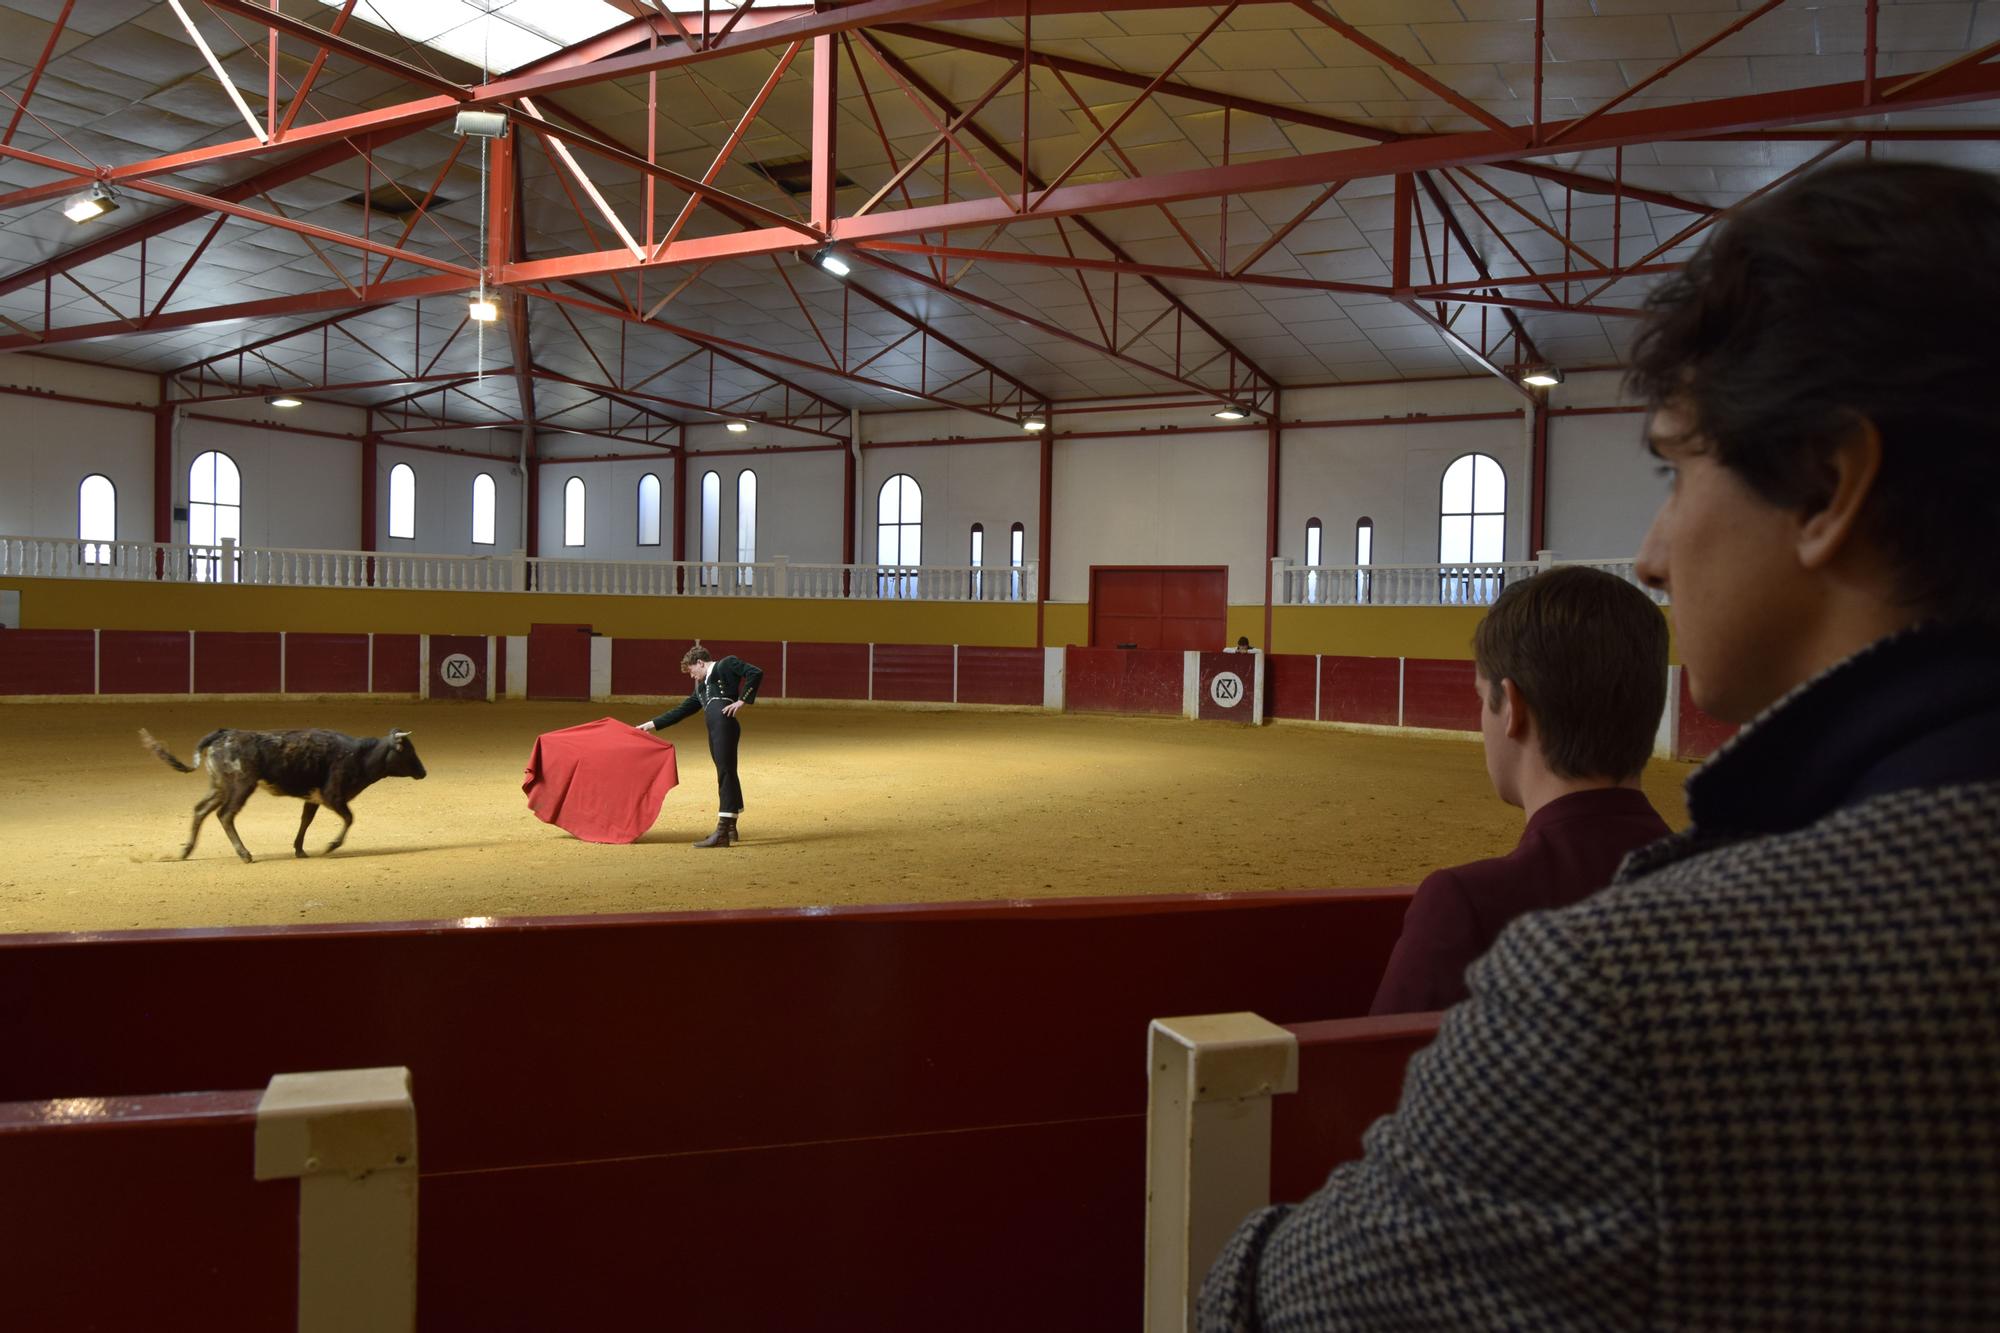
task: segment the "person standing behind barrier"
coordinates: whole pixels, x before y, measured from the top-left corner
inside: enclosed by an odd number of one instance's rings
[[[1308,1202],[1252,1214],[1207,1275],[1202,1329],[1861,1330],[1987,1333],[2000,1326],[2000,645],[2000,592],[1990,561],[2000,517],[2000,363],[1991,324],[2000,303],[2000,178],[1950,167],[1876,161],[1809,173],[1741,209],[1654,295],[1629,360],[1651,411],[1647,438],[1673,482],[1639,552],[1640,577],[1669,593],[1679,654],[1696,704],[1746,726],[1688,781],[1691,828],[1629,857],[1613,885],[1571,908],[1519,918],[1470,972],[1470,992],[1408,1069],[1401,1104]]]
[[[1372,1005],[1373,1015],[1443,1010],[1465,998],[1464,970],[1489,948],[1504,926],[1527,912],[1569,906],[1608,884],[1626,854],[1671,832],[1638,786],[1665,705],[1668,637],[1665,618],[1642,590],[1612,575],[1581,567],[1564,567],[1507,586],[1477,627],[1473,643],[1487,773],[1499,799],[1525,810],[1527,824],[1516,848],[1506,856],[1435,871],[1418,888]]]
[[[707,649],[697,643],[684,654],[681,669],[695,681],[695,689],[680,705],[638,726],[639,731],[653,731],[675,724],[698,711],[705,714],[711,755],[717,771],[719,797],[718,824],[709,836],[692,845],[701,848],[727,847],[738,841],[737,820],[745,804],[737,769],[741,727],[735,714],[752,703],[763,676],[761,669],[730,655],[714,661]]]

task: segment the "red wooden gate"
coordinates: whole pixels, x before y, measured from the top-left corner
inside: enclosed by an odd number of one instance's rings
[[[1092,566],[1090,647],[1113,648],[1125,643],[1142,649],[1187,650],[1218,650],[1226,645],[1227,567],[1157,566],[1131,567]]]

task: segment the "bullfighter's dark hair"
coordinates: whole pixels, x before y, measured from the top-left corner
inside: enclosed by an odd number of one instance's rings
[[[1648,299],[1649,321],[1634,344],[1628,382],[1656,408],[1669,404],[1691,420],[1685,444],[1710,452],[1768,502],[1809,514],[1831,498],[1831,452],[1865,422],[1880,434],[1882,464],[1861,513],[1859,533],[1894,569],[1898,595],[1906,604],[1944,620],[2000,620],[2000,601],[1987,562],[2000,493],[2000,364],[1990,326],[2000,299],[2000,178],[1982,172],[1914,163],[1853,163],[1813,172],[1743,209]]]

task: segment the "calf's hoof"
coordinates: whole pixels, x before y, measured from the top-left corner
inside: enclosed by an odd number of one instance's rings
[[[239,853],[240,858],[245,864],[253,863],[254,857],[246,851]]]
[[[187,860],[191,854],[192,848],[192,844],[183,848],[179,855],[179,860]]]
[[[295,847],[295,859],[307,859],[307,853],[305,853],[302,847]]]

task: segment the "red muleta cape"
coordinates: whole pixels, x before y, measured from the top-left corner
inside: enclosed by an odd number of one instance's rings
[[[566,830],[581,840],[604,843],[633,843],[656,821],[666,794],[678,784],[674,746],[619,720],[607,718],[539,735],[525,772],[524,791],[535,817]]]

